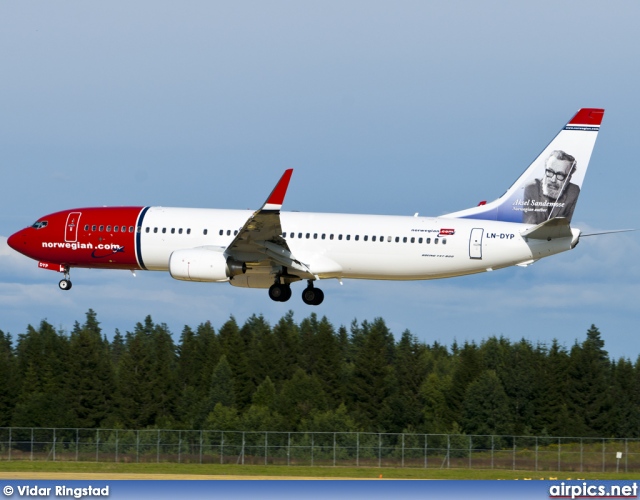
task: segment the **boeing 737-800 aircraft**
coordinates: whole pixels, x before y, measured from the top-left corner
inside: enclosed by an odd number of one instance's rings
[[[15,250],[39,262],[39,267],[64,273],[59,285],[62,290],[71,289],[70,272],[73,267],[86,268],[167,271],[177,280],[207,282],[226,282],[239,287],[268,289],[271,300],[285,302],[291,297],[291,283],[307,280],[301,299],[309,305],[319,305],[325,294],[314,284],[321,279],[423,280],[458,276],[494,270],[514,265],[526,266],[542,258],[572,249],[577,245],[581,232],[570,224],[604,112],[600,109],[581,109],[507,191],[498,200],[465,210],[437,217],[362,215],[280,211],[293,170],[286,170],[264,204],[257,211],[129,206],[70,209],[40,217],[33,225],[10,236],[7,243]]]

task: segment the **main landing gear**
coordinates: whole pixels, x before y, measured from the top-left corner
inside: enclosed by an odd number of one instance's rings
[[[66,267],[63,272],[64,272],[64,279],[62,279],[59,283],[59,288],[62,290],[70,290],[72,287],[72,283],[70,280],[70,268]]]
[[[291,298],[292,292],[289,284],[280,284],[279,279],[270,287],[268,292],[271,299],[277,302],[286,302]],[[324,299],[324,294],[322,290],[313,286],[313,280],[308,280],[308,285],[302,294],[302,300],[308,305],[320,305]]]
[[[289,300],[292,294],[290,286],[291,285],[285,284],[276,283],[269,288],[269,297],[273,300],[279,302],[285,302]]]
[[[308,280],[308,284],[307,288],[303,291],[302,295],[302,299],[306,304],[311,305],[319,305],[323,302],[324,298],[324,294],[322,290],[318,288],[314,288],[313,284],[313,280]]]

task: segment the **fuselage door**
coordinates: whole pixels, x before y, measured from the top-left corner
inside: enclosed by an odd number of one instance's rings
[[[484,229],[480,228],[472,228],[469,245],[469,255],[471,259],[482,259],[482,241]]]
[[[82,212],[70,212],[68,215],[65,227],[65,242],[77,242],[77,235],[81,213]]]

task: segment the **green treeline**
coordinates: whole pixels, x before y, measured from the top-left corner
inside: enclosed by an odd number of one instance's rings
[[[447,346],[420,342],[407,330],[397,342],[382,318],[335,328],[324,316],[321,320],[314,313],[296,324],[291,311],[271,327],[261,316],[252,316],[241,326],[232,318],[216,330],[208,321],[194,329],[185,325],[177,344],[165,324],[155,324],[149,316],[124,335],[117,331],[110,342],[102,332],[94,310],[88,310],[84,324],[76,323],[71,333],[60,332],[43,320],[37,329],[31,326],[14,341],[0,330],[0,427],[160,428],[238,430],[407,432],[568,436],[640,437],[640,357],[634,363],[627,359],[611,360],[595,325],[587,331],[585,340],[567,349],[555,342],[548,346],[493,337],[479,343]]]

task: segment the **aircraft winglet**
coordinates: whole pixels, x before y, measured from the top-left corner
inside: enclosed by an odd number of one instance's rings
[[[261,210],[280,210],[282,206],[293,170],[294,169],[287,169],[282,176],[262,207]]]

